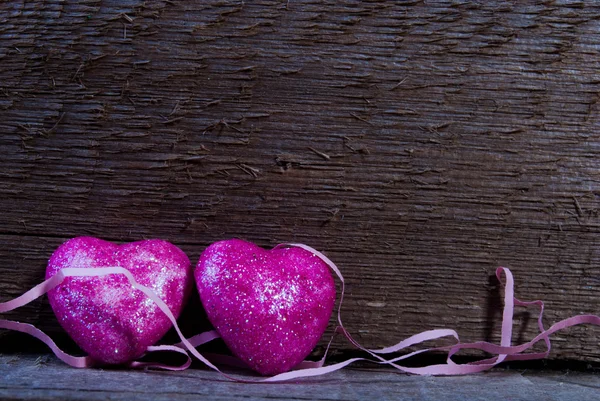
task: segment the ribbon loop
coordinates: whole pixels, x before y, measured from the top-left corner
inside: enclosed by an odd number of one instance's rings
[[[342,333],[347,340],[358,349],[367,353],[376,360],[364,358],[355,358],[336,364],[325,367],[315,367],[307,370],[306,376],[328,373],[342,368],[356,361],[368,361],[393,367],[402,372],[421,375],[461,375],[481,372],[490,369],[504,361],[517,360],[529,360],[545,358],[549,355],[551,348],[550,335],[559,330],[576,325],[583,324],[600,325],[600,317],[593,315],[582,315],[563,320],[545,330],[543,323],[544,303],[538,300],[527,302],[519,301],[514,295],[514,278],[509,268],[499,267],[496,271],[496,276],[502,284],[502,276],[505,275],[504,290],[504,306],[502,315],[501,338],[500,346],[486,342],[461,343],[457,332],[449,329],[439,329],[426,331],[412,336],[394,345],[376,350],[366,348],[353,338],[343,325],[341,317],[341,308],[344,297],[345,287],[345,281],[338,267],[327,257],[322,253],[309,246],[302,244],[290,243],[285,245],[304,249],[312,253],[326,263],[337,276],[341,283],[342,291],[337,313],[338,327],[336,331]],[[515,306],[534,306],[539,306],[538,326],[540,333],[532,341],[516,346],[512,346],[512,329]],[[433,365],[417,368],[406,367],[394,363],[422,353],[432,351],[448,351],[448,356],[445,364]],[[380,355],[398,352],[408,347],[427,341],[451,336],[458,341],[455,345],[418,350],[402,356],[390,359],[386,359]],[[478,349],[495,355],[494,357],[459,365],[452,361],[452,356],[462,349]],[[523,353],[542,340],[546,343],[546,351],[539,353]],[[279,379],[286,380],[303,376],[295,376],[291,371],[285,374],[270,378],[274,381]]]

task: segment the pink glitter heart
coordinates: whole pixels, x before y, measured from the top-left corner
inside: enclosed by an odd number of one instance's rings
[[[134,360],[144,354],[147,348],[159,340],[171,328],[171,323],[158,306],[139,291],[134,289],[123,275],[111,275],[103,277],[69,277],[60,285],[48,293],[50,304],[60,324],[77,344],[95,360],[109,364],[119,364]],[[164,301],[175,316],[179,315],[190,292],[193,283],[190,261],[183,251],[168,242],[160,240],[148,240],[119,245],[90,237],[80,237],[69,240],[59,247],[50,258],[46,272],[46,280],[63,268],[94,268],[120,266],[130,271],[138,283],[150,288]]]
[[[264,375],[272,375],[290,370],[304,359],[316,345],[326,328],[335,302],[335,285],[328,267],[321,259],[306,250],[298,248],[284,248],[267,251],[253,244],[239,240],[228,240],[212,244],[202,254],[195,271],[195,277],[201,300],[209,319],[232,352],[256,371]]]

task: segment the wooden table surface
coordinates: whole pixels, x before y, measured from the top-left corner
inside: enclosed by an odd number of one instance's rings
[[[248,384],[231,382],[216,373],[200,370],[190,370],[183,372],[155,372],[84,369],[74,369],[57,362],[53,357],[41,356],[0,356],[0,395],[1,399],[68,400],[165,400],[169,401],[192,400],[312,400],[406,400],[469,400],[494,401],[519,400],[578,401],[597,400],[600,387],[600,378],[597,374],[577,372],[525,371],[498,370],[490,373],[460,377],[421,377],[392,373],[380,370],[359,370],[349,369],[328,375],[290,383],[268,384]]]
[[[600,103],[600,4],[594,1],[433,1],[157,0],[9,0],[0,2],[0,298],[8,301],[42,280],[48,256],[66,239],[86,234],[121,242],[160,237],[182,247],[195,263],[202,250],[213,241],[239,236],[267,247],[282,242],[303,242],[325,252],[340,266],[347,280],[348,290],[343,316],[348,328],[366,346],[385,346],[424,329],[454,327],[465,340],[498,340],[500,288],[493,275],[497,265],[509,266],[515,272],[518,297],[546,300],[548,323],[579,313],[599,313]],[[580,327],[556,335],[553,357],[600,362],[598,328]],[[35,324],[57,336],[61,332],[45,299],[6,315]],[[515,340],[523,341],[535,333],[534,312],[517,315]]]

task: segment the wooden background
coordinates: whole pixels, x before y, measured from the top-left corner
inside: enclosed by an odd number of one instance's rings
[[[600,312],[599,179],[600,7],[596,1],[274,1],[8,0],[0,4],[0,300],[9,300],[41,281],[47,260],[58,244],[73,236],[91,235],[118,242],[161,237],[183,248],[194,262],[210,242],[237,236],[268,246],[298,240],[324,251],[341,267],[349,284],[343,315],[348,327],[367,346],[384,346],[424,329],[455,327],[465,340],[497,340],[499,288],[493,274],[498,264],[513,268],[520,298],[547,300],[548,323],[576,314]],[[600,361],[597,328],[583,327],[556,334],[554,358]],[[61,334],[45,299],[7,315]],[[519,314],[515,339],[523,340],[533,333],[535,321]]]

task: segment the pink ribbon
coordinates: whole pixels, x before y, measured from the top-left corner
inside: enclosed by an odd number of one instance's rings
[[[600,325],[600,316],[592,315],[579,315],[558,322],[546,330],[543,324],[544,305],[542,301],[524,302],[514,297],[514,279],[509,269],[501,267],[496,270],[496,276],[500,282],[505,275],[504,307],[502,321],[500,345],[484,342],[461,343],[457,331],[449,329],[441,329],[429,330],[412,336],[394,345],[381,349],[367,349],[354,339],[344,327],[341,318],[341,308],[345,292],[345,281],[340,271],[334,263],[322,253],[304,244],[284,244],[277,247],[286,246],[297,247],[307,250],[323,260],[332,270],[340,280],[342,288],[337,314],[338,326],[335,333],[340,333],[356,348],[368,354],[370,358],[353,358],[331,365],[323,366],[331,344],[331,340],[322,359],[316,362],[304,361],[293,370],[282,374],[257,380],[235,377],[222,372],[214,363],[220,363],[238,366],[245,366],[241,361],[231,357],[200,354],[195,347],[220,337],[216,331],[205,332],[188,339],[183,336],[174,316],[165,303],[149,288],[139,284],[127,269],[119,267],[110,267],[93,269],[77,268],[66,268],[59,271],[56,275],[36,286],[19,297],[8,302],[0,303],[0,313],[7,312],[31,302],[61,284],[66,277],[94,277],[116,274],[123,274],[135,289],[141,291],[156,304],[170,320],[181,340],[179,344],[151,346],[147,352],[179,352],[187,357],[187,361],[178,367],[156,363],[133,361],[128,366],[134,368],[156,368],[172,370],[180,370],[187,369],[191,363],[189,353],[212,369],[216,370],[229,379],[244,382],[276,382],[326,374],[343,368],[357,361],[365,361],[390,366],[402,372],[420,375],[464,375],[488,370],[502,362],[514,360],[529,360],[545,358],[549,355],[551,348],[550,335],[560,330],[577,325],[584,324]],[[524,344],[512,346],[512,325],[515,306],[533,306],[539,306],[538,328],[540,332],[536,337]],[[98,364],[89,357],[77,357],[66,354],[43,332],[29,324],[0,319],[0,328],[18,331],[32,335],[48,345],[57,357],[71,366],[81,368],[94,366]],[[406,367],[396,363],[412,356],[431,351],[448,351],[447,363],[418,367]],[[388,359],[384,356],[427,341],[438,339],[444,337],[454,337],[457,343],[453,345],[418,350],[395,358]],[[478,349],[496,356],[464,364],[456,364],[451,357],[463,349]],[[524,353],[540,341],[544,341],[547,351],[534,353]]]

